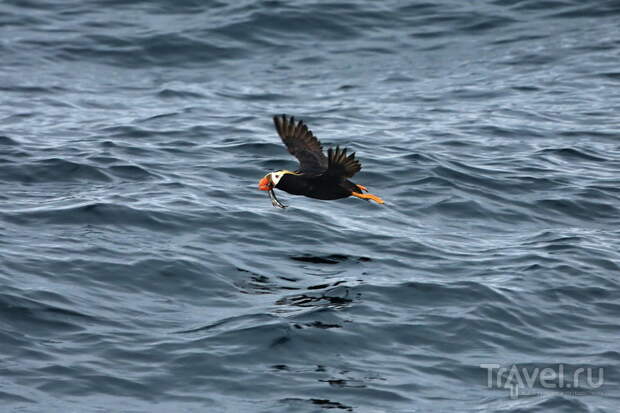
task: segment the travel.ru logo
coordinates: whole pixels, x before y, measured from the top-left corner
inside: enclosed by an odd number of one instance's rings
[[[601,387],[604,383],[604,368],[584,367],[575,367],[571,365],[568,369],[564,364],[559,364],[553,367],[523,367],[513,364],[509,367],[502,367],[498,364],[480,364],[480,367],[487,370],[487,388],[509,389],[511,398],[515,399],[522,395],[530,395],[540,393],[530,390],[538,388],[567,392],[575,395],[588,394],[594,389]]]

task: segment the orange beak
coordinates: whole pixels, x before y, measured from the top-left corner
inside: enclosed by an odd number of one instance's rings
[[[258,184],[259,189],[265,191],[267,191],[273,189],[273,187],[272,183],[268,178],[268,176],[266,176],[260,180]]]

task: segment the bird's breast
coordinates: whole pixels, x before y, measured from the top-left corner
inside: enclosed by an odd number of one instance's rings
[[[296,175],[288,174],[284,175],[276,187],[277,188],[294,195],[306,195],[314,190],[314,186],[312,182],[306,177],[302,175]]]

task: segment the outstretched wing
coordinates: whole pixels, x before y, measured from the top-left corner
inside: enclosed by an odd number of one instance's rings
[[[327,174],[333,177],[338,177],[343,179],[351,177],[361,170],[361,165],[359,161],[355,159],[355,152],[347,156],[347,148],[341,150],[338,145],[335,150],[331,148],[328,149],[328,167],[326,173]]]
[[[323,153],[321,144],[318,140],[308,128],[301,120],[296,123],[294,117],[287,118],[284,114],[280,116],[274,116],[274,122],[277,132],[291,154],[297,158],[300,164],[299,171],[305,173],[323,173],[328,167],[328,160]]]

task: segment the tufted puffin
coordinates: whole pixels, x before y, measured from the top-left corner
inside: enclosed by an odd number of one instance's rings
[[[260,180],[258,186],[260,190],[269,191],[274,206],[284,207],[275,197],[272,189],[276,188],[295,195],[302,195],[312,198],[323,200],[334,200],[352,196],[362,199],[371,200],[381,204],[385,203],[382,199],[374,195],[366,193],[367,189],[348,180],[362,168],[354,153],[347,156],[347,149],[329,148],[326,157],[322,149],[322,145],[302,120],[296,122],[294,117],[289,118],[285,115],[273,117],[276,130],[290,153],[299,160],[299,168],[294,172],[286,170],[279,170],[268,174]]]

